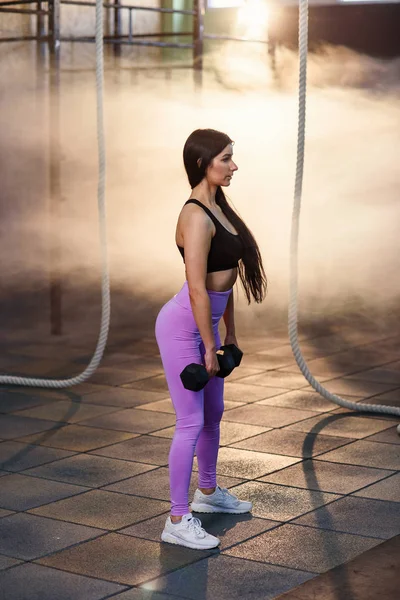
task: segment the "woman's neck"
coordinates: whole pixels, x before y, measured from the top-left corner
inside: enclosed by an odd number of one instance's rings
[[[217,188],[216,186],[212,186],[204,179],[202,182],[192,189],[191,197],[196,199],[200,201],[209,207],[214,208],[217,206],[216,199],[216,192]]]

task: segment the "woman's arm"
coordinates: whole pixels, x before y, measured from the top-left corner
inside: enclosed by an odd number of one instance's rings
[[[225,324],[226,330],[226,336],[235,336],[234,308],[234,304],[233,289],[229,297],[225,311],[223,315],[223,319]]]
[[[184,251],[186,271],[191,305],[195,320],[206,351],[205,360],[207,370],[210,376],[215,375],[219,368],[216,356],[216,344],[212,324],[210,302],[206,287],[207,267],[207,260],[213,232],[213,224],[199,207],[187,206],[182,216],[181,227],[184,243]]]
[[[223,319],[225,324],[226,329],[226,333],[225,337],[224,344],[233,344],[238,345],[237,342],[235,329],[234,310],[234,302],[233,289],[229,297],[225,311],[223,315]]]

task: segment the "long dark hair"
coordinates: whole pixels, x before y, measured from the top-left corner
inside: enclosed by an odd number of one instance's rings
[[[221,187],[217,187],[215,199],[217,204],[238,233],[241,240],[244,251],[238,267],[239,275],[249,305],[252,296],[256,303],[261,303],[265,297],[267,288],[267,281],[258,245],[253,235],[240,217],[229,204]],[[195,188],[204,178],[208,167],[216,156],[222,152],[225,147],[233,142],[226,134],[212,129],[198,129],[193,132],[186,141],[183,152],[184,164],[191,188]]]

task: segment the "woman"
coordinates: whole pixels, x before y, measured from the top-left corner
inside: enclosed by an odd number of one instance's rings
[[[188,503],[188,494],[195,451],[198,460],[199,482],[190,508],[195,512],[245,513],[252,509],[251,503],[238,500],[235,496],[217,485],[216,472],[220,425],[223,412],[223,379],[215,376],[219,369],[216,352],[222,346],[217,326],[222,316],[226,327],[225,343],[238,345],[235,333],[233,287],[239,273],[248,302],[253,297],[258,304],[266,295],[266,281],[260,253],[255,239],[244,223],[228,204],[222,189],[230,185],[233,174],[238,168],[233,161],[233,141],[225,134],[211,129],[195,130],[186,141],[183,152],[184,164],[192,191],[179,216],[176,231],[176,242],[184,260],[187,280],[178,294],[162,307],[156,322],[156,336],[171,397],[176,415],[176,427],[169,455],[171,510],[161,537],[163,541],[199,549],[214,548],[220,543],[219,539],[205,532],[199,519],[192,517]],[[179,373],[190,363],[204,364],[210,379],[202,391],[190,391],[183,386]]]

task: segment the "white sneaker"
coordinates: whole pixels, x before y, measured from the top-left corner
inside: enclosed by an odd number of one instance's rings
[[[168,516],[165,526],[161,536],[162,541],[180,545],[195,549],[210,549],[220,545],[220,540],[208,533],[202,528],[200,520],[192,516],[190,512],[182,517],[182,520],[178,523],[174,524]]]
[[[235,495],[231,493],[225,488],[221,488],[217,485],[215,492],[210,495],[203,494],[198,488],[195,492],[193,501],[191,504],[192,511],[202,513],[220,513],[241,514],[251,511],[252,507],[252,503],[248,501],[240,501]]]

